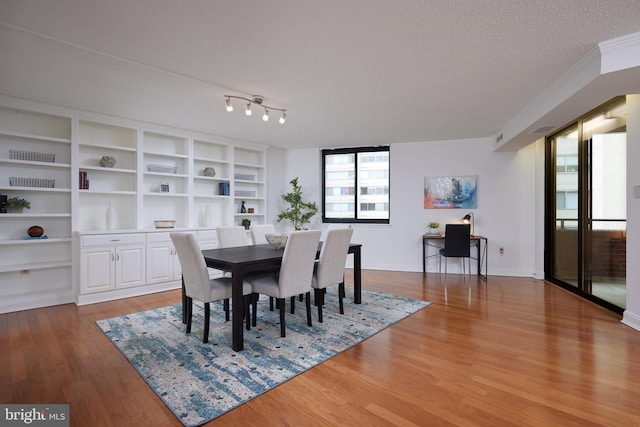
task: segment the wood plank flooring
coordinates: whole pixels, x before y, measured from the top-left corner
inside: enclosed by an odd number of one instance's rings
[[[472,276],[428,274],[363,270],[364,288],[430,301],[434,304],[341,354],[215,420],[207,425],[284,426],[370,425],[383,426],[640,426],[640,333],[620,323],[620,317],[545,282],[526,278],[492,277],[485,283]],[[180,300],[179,290],[151,295],[79,307],[67,305],[0,315],[0,403],[71,403],[71,426],[177,426],[182,425],[94,324],[96,320],[176,303]]]

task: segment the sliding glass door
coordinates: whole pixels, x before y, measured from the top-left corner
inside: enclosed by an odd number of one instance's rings
[[[622,312],[626,305],[626,114],[624,98],[619,98],[598,109],[547,139],[547,179],[545,275],[548,279],[615,311]]]

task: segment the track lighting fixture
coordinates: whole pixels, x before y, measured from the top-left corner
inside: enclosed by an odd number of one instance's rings
[[[247,103],[245,111],[245,115],[250,116],[252,115],[252,104],[256,104],[264,108],[264,112],[262,118],[265,122],[269,120],[269,110],[274,110],[279,111],[283,114],[278,120],[280,124],[284,124],[286,120],[287,114],[287,110],[285,109],[269,106],[263,104],[263,97],[259,95],[253,95],[251,99],[238,96],[229,95],[225,95],[226,101],[226,108],[227,112],[232,112],[234,109],[231,100],[233,98],[242,100],[247,101]]]

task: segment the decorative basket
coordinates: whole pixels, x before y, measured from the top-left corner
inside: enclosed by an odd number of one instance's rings
[[[55,180],[53,179],[30,178],[26,177],[9,177],[9,182],[10,186],[15,187],[27,187],[50,188],[55,188]]]
[[[51,153],[43,153],[26,151],[14,150],[9,150],[10,159],[15,160],[21,160],[28,161],[41,162],[54,163],[56,155]]]
[[[286,234],[265,234],[265,238],[270,245],[277,249],[281,249],[285,247],[287,241],[288,235]]]
[[[177,167],[175,166],[160,165],[154,164],[148,164],[146,169],[150,172],[164,173],[168,173],[175,174],[177,171]]]
[[[161,229],[174,228],[175,226],[175,220],[156,220],[155,219],[154,224],[157,229]]]

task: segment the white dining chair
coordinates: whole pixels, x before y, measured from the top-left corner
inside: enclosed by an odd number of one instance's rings
[[[251,283],[254,293],[263,294],[274,298],[279,302],[281,336],[286,337],[285,316],[285,304],[286,298],[291,298],[291,311],[294,312],[294,300],[297,295],[304,294],[306,298],[307,322],[308,326],[312,326],[310,302],[311,285],[316,254],[321,234],[320,231],[294,231],[289,236],[284,250],[279,276],[268,275],[246,279]]]
[[[170,237],[176,249],[181,266],[186,300],[186,334],[191,332],[193,305],[193,298],[204,302],[204,321],[203,344],[208,342],[210,319],[210,302],[224,301],[225,321],[229,321],[229,300],[232,296],[232,280],[228,278],[210,278],[205,260],[194,234],[171,232]],[[243,290],[246,319],[246,328],[250,330],[250,321],[249,308],[252,292],[251,284],[245,281],[243,285]]]
[[[246,229],[242,226],[226,226],[222,227],[217,227],[216,232],[218,243],[218,248],[225,248],[232,247],[245,246],[249,245],[246,233]]]
[[[318,308],[318,319],[321,324],[323,320],[322,312],[326,290],[328,286],[338,285],[339,307],[340,314],[344,314],[344,309],[343,300],[345,292],[344,285],[344,271],[350,243],[353,233],[353,229],[349,228],[343,229],[333,229],[328,231],[325,239],[323,242],[321,252],[315,270],[312,281],[312,286],[314,289],[314,301]]]
[[[254,246],[255,245],[262,244],[266,244],[268,243],[265,237],[266,234],[276,234],[275,228],[273,224],[257,224],[251,226],[251,233]]]

